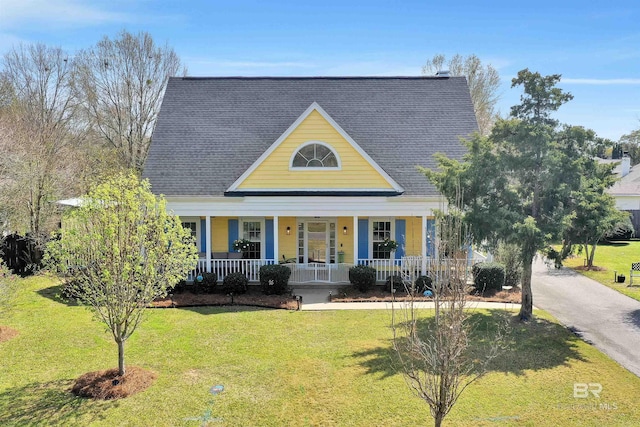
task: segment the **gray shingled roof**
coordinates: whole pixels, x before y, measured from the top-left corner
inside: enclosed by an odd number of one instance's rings
[[[640,165],[634,165],[631,169],[627,175],[623,177],[610,188],[606,191],[613,195],[626,196],[640,196]]]
[[[478,129],[466,81],[463,77],[439,78],[430,77],[260,78],[186,78],[170,78],[157,122],[143,176],[151,180],[153,192],[168,195],[219,196],[315,101],[395,180],[404,188],[406,195],[435,195],[437,190],[416,170],[415,165],[435,167],[433,153],[443,152],[452,157],[460,158],[465,150],[458,140]]]

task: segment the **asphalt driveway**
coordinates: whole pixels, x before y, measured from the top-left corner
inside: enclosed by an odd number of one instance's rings
[[[547,267],[540,259],[534,261],[532,282],[534,306],[548,311],[563,324],[571,329],[633,373],[640,377],[640,302],[619,293],[595,281],[564,267],[559,270]]]

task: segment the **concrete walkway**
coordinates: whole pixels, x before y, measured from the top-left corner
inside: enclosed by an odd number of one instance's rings
[[[534,262],[532,282],[534,305],[549,312],[567,327],[579,334],[586,341],[591,343],[633,373],[640,376],[640,302],[617,292],[568,268],[556,269],[548,267],[539,259]]]
[[[294,287],[293,293],[302,296],[302,303],[301,310],[308,311],[335,310],[370,310],[385,309],[390,310],[393,305],[389,302],[355,302],[351,303],[335,302],[329,302],[329,292],[336,296],[338,293],[337,287],[333,287],[325,285],[315,286],[317,287],[305,286]],[[467,304],[470,309],[500,309],[519,310],[520,305],[511,303],[494,303],[474,301],[468,301]],[[433,302],[419,302],[414,305],[419,308],[433,308]],[[404,303],[398,302],[395,307],[401,306]]]

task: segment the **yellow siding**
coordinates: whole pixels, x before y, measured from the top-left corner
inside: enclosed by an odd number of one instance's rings
[[[279,217],[279,229],[278,233],[279,247],[279,256],[281,261],[284,254],[285,259],[293,258],[297,260],[297,222],[295,217]],[[286,231],[289,226],[291,230],[291,234],[287,236]]]
[[[212,248],[212,252],[226,252],[229,250],[228,239],[228,223],[229,217],[215,217],[211,218]]]
[[[354,263],[354,255],[353,251],[354,247],[353,240],[353,217],[339,217],[337,221],[337,227],[336,231],[337,235],[337,252],[342,251],[345,253],[344,262],[347,263]],[[347,229],[347,235],[343,235],[343,230],[346,225]]]
[[[356,151],[320,113],[313,111],[239,186],[238,189],[273,188],[285,189],[344,188],[361,188],[365,189],[378,188],[390,189],[394,188]],[[291,155],[304,143],[310,141],[321,141],[330,145],[338,154],[341,160],[342,170],[289,170]]]
[[[403,218],[397,218],[400,219],[404,219],[406,222],[406,230],[405,255],[410,256],[421,256],[422,229],[421,231],[422,219],[419,217],[405,217]]]

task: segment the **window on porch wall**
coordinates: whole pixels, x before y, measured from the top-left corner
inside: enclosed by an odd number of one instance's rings
[[[390,259],[392,253],[387,249],[385,249],[382,245],[386,239],[391,239],[391,221],[372,221],[372,259]]]
[[[194,243],[197,247],[197,243],[196,236],[197,238],[196,226],[196,222],[182,222],[182,227],[190,230],[190,233],[193,238]]]
[[[262,238],[261,233],[261,221],[249,221],[247,222],[243,222],[243,236],[242,238],[250,241],[249,248],[243,252],[243,258],[248,259],[261,259],[261,242]]]

